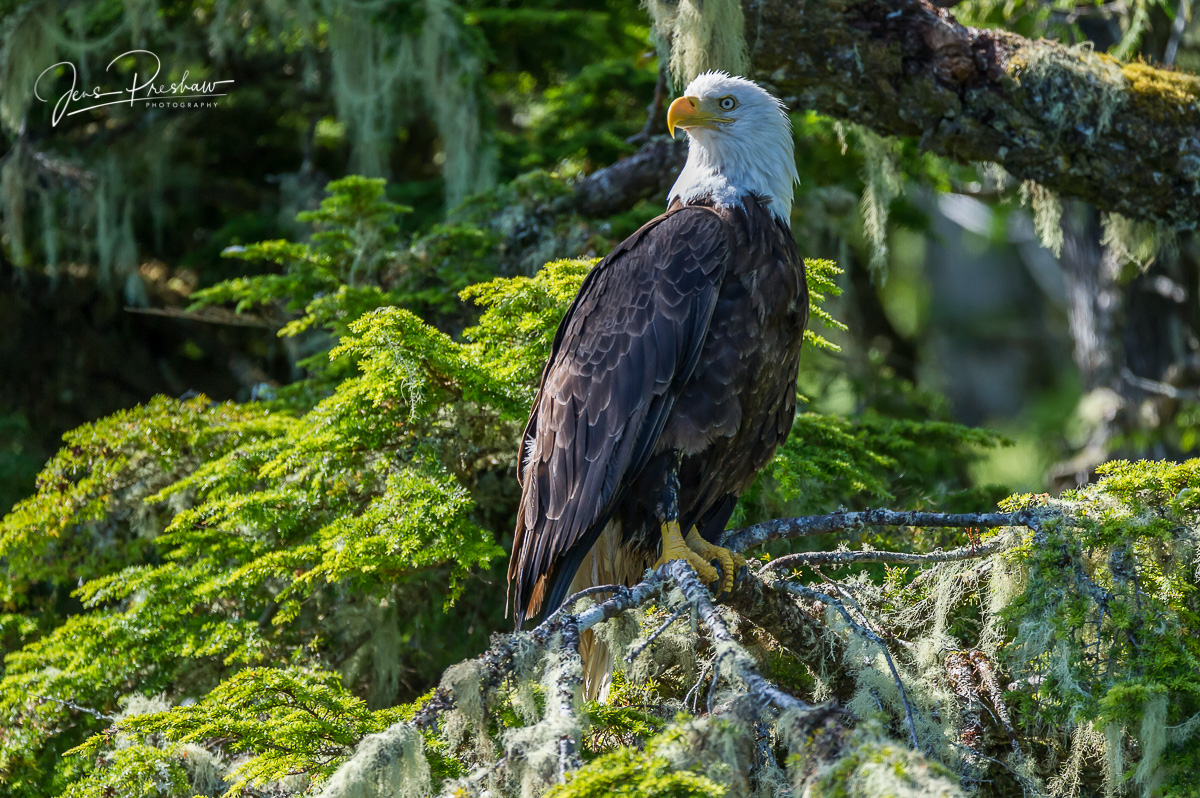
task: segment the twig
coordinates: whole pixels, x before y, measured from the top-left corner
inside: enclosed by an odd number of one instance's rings
[[[765,564],[764,569],[791,567],[831,565],[838,566],[867,563],[893,563],[918,565],[983,558],[1012,547],[1017,542],[1010,540],[998,539],[985,544],[926,554],[885,551],[835,551],[803,552],[780,557]]]
[[[1192,401],[1200,400],[1200,389],[1194,389],[1180,388],[1163,382],[1150,379],[1137,375],[1124,366],[1121,370],[1121,378],[1130,385],[1146,392],[1163,396],[1170,399]]]
[[[1190,0],[1179,0],[1171,29],[1171,33],[1167,44],[1164,50],[1163,63],[1168,66],[1173,66],[1180,41],[1186,28],[1191,4]]]
[[[914,715],[907,693],[890,652],[883,640],[870,628],[855,621],[851,616],[842,601],[821,591],[799,584],[780,580],[769,584],[771,587],[808,598],[817,600],[834,607],[855,632],[866,638],[880,647],[897,686],[905,709],[906,721],[912,745],[915,750],[920,750],[916,735]]]
[[[705,664],[700,668],[698,677],[696,681],[684,697],[683,702],[685,706],[691,706],[693,713],[698,712],[698,704],[700,687],[707,679],[708,664]],[[695,700],[691,701],[693,694],[696,696]]]
[[[41,700],[54,702],[67,708],[87,714],[99,719],[111,722],[117,720],[114,716],[102,713],[96,710],[83,706],[71,701],[43,695],[33,696]]]
[[[977,756],[983,733],[983,722],[979,709],[981,705],[975,680],[976,672],[967,653],[962,651],[953,651],[948,654],[945,661],[945,668],[951,690],[962,702],[961,710],[963,728],[960,737],[960,742],[973,759]]]
[[[630,590],[625,585],[602,585],[590,587],[580,591],[567,597],[560,606],[545,619],[545,622],[552,621],[562,614],[578,600],[588,596],[600,593],[620,593]]]
[[[641,653],[659,637],[664,633],[671,624],[685,613],[690,608],[685,604],[677,608],[666,621],[661,624],[648,638],[637,645],[626,655],[625,659],[626,663],[632,664]]]
[[[1020,751],[1015,731],[1010,718],[998,681],[995,676],[987,657],[982,651],[974,650],[969,655],[971,663],[978,674],[982,685],[988,696],[1015,752]]]
[[[841,511],[831,514],[772,520],[726,533],[723,545],[735,551],[742,551],[776,540],[824,534],[873,526],[899,526],[953,528],[971,527],[990,528],[1017,526],[1036,528],[1047,513],[1024,509],[1014,513],[977,513],[955,514],[917,511],[899,511],[877,509],[861,511]]]

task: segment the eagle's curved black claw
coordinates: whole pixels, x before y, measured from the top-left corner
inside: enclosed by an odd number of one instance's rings
[[[734,588],[745,578],[749,575],[749,568],[748,564],[744,564],[735,570],[731,589],[717,594],[724,577],[719,561],[713,559],[712,563],[720,575],[720,579],[706,586],[714,595],[714,599],[720,603],[731,596]]]
[[[728,592],[722,592],[718,593],[725,579],[725,575],[719,559],[715,558],[708,561],[714,567],[719,577],[714,581],[705,586],[713,596],[715,600],[721,600]]]

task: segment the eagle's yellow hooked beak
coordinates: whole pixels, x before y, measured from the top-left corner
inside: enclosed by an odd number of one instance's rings
[[[667,112],[667,125],[669,134],[674,138],[675,127],[686,129],[696,127],[716,128],[719,123],[729,123],[731,119],[713,113],[707,106],[711,105],[711,101],[702,101],[698,98],[693,96],[682,96],[673,101]]]

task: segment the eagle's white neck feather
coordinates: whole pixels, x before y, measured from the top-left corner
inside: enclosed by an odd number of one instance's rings
[[[734,96],[740,101],[732,122],[715,129],[702,127],[688,128],[689,146],[686,164],[670,192],[668,203],[678,197],[684,204],[707,198],[720,207],[738,206],[747,195],[756,195],[770,200],[769,207],[774,216],[785,224],[790,224],[794,185],[798,180],[790,121],[783,106],[773,97],[751,81],[718,72],[709,72],[698,77],[685,89],[684,96],[709,97]]]

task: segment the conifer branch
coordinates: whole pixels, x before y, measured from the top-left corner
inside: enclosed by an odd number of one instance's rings
[[[876,509],[861,511],[840,511],[830,514],[771,520],[732,531],[726,534],[722,545],[734,551],[743,551],[776,540],[825,534],[874,526],[895,526],[949,528],[996,528],[1018,526],[1036,529],[1047,515],[1045,511],[1022,510],[1014,513],[945,513]]]

